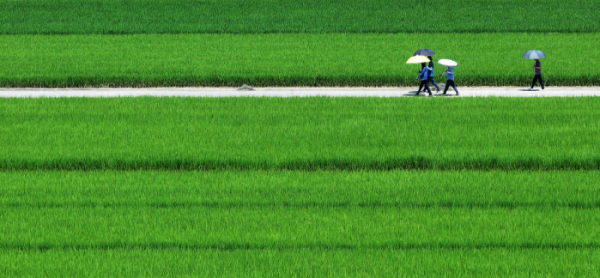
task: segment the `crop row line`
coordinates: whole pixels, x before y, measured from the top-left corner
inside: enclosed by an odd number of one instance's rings
[[[500,159],[493,157],[485,158],[439,159],[417,156],[408,156],[394,159],[376,160],[326,159],[304,160],[300,159],[283,162],[231,160],[175,159],[136,160],[70,159],[29,160],[11,159],[0,159],[0,171],[41,170],[75,171],[108,170],[130,171],[135,170],[191,171],[248,170],[283,170],[306,171],[381,171],[404,170],[501,170],[511,171],[518,170],[544,171],[555,170],[600,170],[600,156],[581,159],[566,158],[562,159],[556,158],[551,159],[529,158]]]
[[[499,208],[504,209],[529,208],[553,208],[590,209],[596,209],[600,208],[600,202],[572,202],[568,203],[550,202],[546,203],[508,202],[498,202],[494,201],[489,203],[452,203],[448,202],[432,203],[380,203],[376,202],[370,203],[316,203],[298,203],[282,202],[260,203],[225,203],[211,202],[185,203],[181,202],[165,203],[102,203],[10,203],[0,204],[0,208],[153,208],[157,209],[186,208],[204,207],[207,208],[221,208],[225,209],[234,208],[296,208],[300,209],[307,208],[388,208],[411,209],[430,209],[441,208],[450,209],[454,208],[461,209]]]
[[[408,243],[400,242],[385,244],[361,246],[337,243],[333,244],[279,244],[267,245],[244,243],[197,244],[184,244],[164,242],[142,243],[124,243],[120,242],[110,243],[93,243],[84,245],[76,244],[54,244],[50,243],[42,244],[26,244],[1,242],[0,245],[0,250],[40,251],[61,250],[157,250],[168,249],[191,250],[214,250],[223,251],[246,250],[362,250],[410,250],[421,249],[425,250],[434,249],[461,250],[477,250],[496,249],[519,250],[533,249],[560,250],[571,250],[600,249],[600,243],[538,243],[534,242],[515,244],[509,244],[500,242],[480,244],[458,243]]]

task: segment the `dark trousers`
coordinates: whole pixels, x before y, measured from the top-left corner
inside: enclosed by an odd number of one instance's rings
[[[453,80],[448,80],[447,79],[446,84],[443,94],[446,94],[447,91],[450,86],[454,87],[453,88],[457,95],[458,94],[460,93],[458,91]]]
[[[432,82],[433,84],[437,89],[439,91],[440,89],[438,85],[435,81],[433,76],[429,76],[428,78],[428,82]]]
[[[420,84],[419,91],[418,89],[417,95],[418,95],[423,87],[429,92],[429,95],[432,95],[432,93],[430,89],[428,84],[428,80],[422,80]]]
[[[544,89],[544,85],[541,75],[535,75],[535,76],[532,83],[531,88],[533,88],[537,80],[538,82],[538,79],[541,86],[542,89]]]

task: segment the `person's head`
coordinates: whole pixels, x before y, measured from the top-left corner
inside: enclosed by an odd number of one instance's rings
[[[533,59],[537,62],[540,60],[538,59]]]
[[[421,65],[423,69],[424,68],[426,67],[426,63],[422,63]]]
[[[432,56],[428,56],[428,59],[431,61],[433,61]]]

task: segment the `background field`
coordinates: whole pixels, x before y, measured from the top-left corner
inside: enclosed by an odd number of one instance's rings
[[[460,66],[456,68],[457,82],[462,86],[531,85],[533,61],[520,58],[526,49],[543,48],[551,58],[543,61],[545,82],[548,86],[567,85],[600,85],[600,72],[591,69],[599,67],[600,53],[591,50],[600,42],[600,34],[501,34],[354,34],[323,34],[175,35],[145,35],[109,36],[105,35],[31,36],[0,36],[0,47],[6,50],[0,53],[0,60],[5,66],[0,69],[0,86],[21,87],[136,86],[240,86],[245,83],[260,86],[418,86],[417,76],[421,65],[406,65],[405,61],[418,49],[427,47],[437,50],[436,59],[448,58],[460,61]],[[436,74],[441,74],[447,67],[436,65]],[[438,77],[438,82],[445,83],[445,77]]]
[[[599,35],[600,1],[544,1],[490,0],[367,1],[315,0],[307,1],[235,0],[216,1],[182,0],[94,0],[11,0],[3,2],[0,6],[10,12],[0,14],[0,62],[5,66],[0,69],[0,87],[169,86],[240,86],[245,83],[255,86],[416,86],[417,65],[406,65],[405,61],[418,49],[430,48],[437,52],[434,61],[444,58],[457,60],[456,79],[458,86],[527,86],[533,77],[532,61],[520,58],[526,50],[542,49],[550,58],[543,60],[543,73],[547,86],[585,86],[600,85],[600,74],[597,70]],[[438,66],[437,73],[441,73],[444,67]],[[438,82],[444,82],[446,78],[438,77]]]
[[[568,1],[546,0],[527,1],[515,0],[424,0],[420,1],[404,0],[389,1],[383,0],[310,0],[306,1],[256,0],[86,0],[8,0],[0,4],[1,9],[12,12],[0,14],[0,34],[115,34],[182,33],[392,33],[437,33],[442,32],[455,33],[459,32],[478,33],[501,32],[570,32],[583,33],[600,31],[600,0],[576,0]]]

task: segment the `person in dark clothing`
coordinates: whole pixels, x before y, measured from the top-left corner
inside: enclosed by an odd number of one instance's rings
[[[535,85],[536,81],[540,81],[539,82],[541,86],[542,90],[544,90],[544,85],[541,74],[541,64],[539,60],[540,59],[534,59],[536,62],[534,66],[533,67],[535,70],[535,76],[534,78],[531,87],[527,90],[532,91]]]
[[[455,85],[454,80],[454,71],[453,67],[448,67],[447,71],[440,75],[441,76],[448,74],[445,88],[443,94],[445,95],[449,87],[452,86],[455,92],[456,92],[456,96],[459,96],[459,93]]]
[[[428,57],[430,61],[428,65],[428,68],[430,72],[430,75],[428,81],[429,82],[433,83],[433,84],[437,89],[438,93],[440,90],[440,88],[434,79],[434,65],[433,61],[432,56],[428,56]]]
[[[433,96],[428,84],[430,82],[428,81],[430,73],[429,74],[429,69],[426,67],[424,62],[422,65],[422,70],[419,75],[416,79],[421,79],[420,87],[419,88],[416,95],[418,96],[419,95],[422,88],[426,89],[429,93],[429,96]]]

